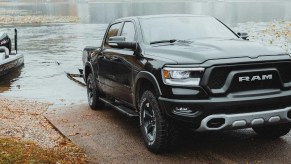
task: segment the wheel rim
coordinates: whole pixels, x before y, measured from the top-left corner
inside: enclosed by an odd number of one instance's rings
[[[146,136],[149,141],[152,142],[155,140],[156,136],[156,120],[154,111],[150,103],[146,101],[143,106],[142,114],[143,124],[143,128]]]
[[[91,106],[93,102],[93,88],[91,79],[89,77],[87,84],[87,91],[88,101]]]

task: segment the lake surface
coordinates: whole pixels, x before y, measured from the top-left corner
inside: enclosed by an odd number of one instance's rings
[[[19,52],[25,55],[25,66],[11,75],[0,80],[0,89],[1,95],[24,98],[29,98],[47,101],[58,104],[67,104],[85,102],[87,101],[85,88],[67,78],[65,72],[78,73],[78,68],[82,68],[82,63],[81,59],[82,51],[85,46],[94,46],[99,45],[107,25],[99,24],[98,25],[94,24],[66,24],[62,25],[25,26],[16,26],[19,34]],[[10,36],[13,36],[13,31],[11,28],[8,32]],[[0,31],[4,31],[5,28],[0,28]]]
[[[217,17],[230,26],[234,26],[238,23],[251,21],[256,22],[262,22],[275,20],[291,20],[291,2],[287,1],[254,2],[238,1],[234,2],[228,1],[194,1],[148,2],[119,1],[113,2],[101,2],[97,3],[92,1],[75,3],[71,2],[53,3],[24,3],[20,2],[11,4],[0,0],[0,16],[11,15],[16,17],[20,15],[39,15],[62,16],[76,16],[80,17],[80,24],[61,24],[39,25],[16,25],[2,26],[0,21],[0,31],[6,31],[11,36],[13,36],[13,28],[17,28],[19,32],[19,52],[25,55],[25,64],[23,68],[4,78],[0,79],[0,95],[49,101],[56,104],[68,104],[86,102],[86,89],[67,78],[65,72],[78,73],[78,68],[82,68],[82,64],[81,59],[82,51],[85,46],[99,46],[108,23],[116,18],[135,15],[160,14],[192,14],[211,15]]]
[[[103,1],[84,0],[80,2],[72,2],[68,3],[60,0],[59,3],[46,3],[49,1],[42,0],[36,1],[30,0],[34,3],[18,3],[2,5],[0,7],[0,11],[7,11],[16,10],[13,15],[42,15],[65,16],[77,16],[81,18],[81,23],[106,24],[117,18],[136,15],[167,14],[189,14],[210,15],[216,17],[229,24],[234,23],[241,23],[251,21],[270,21],[275,19],[280,20],[291,20],[291,0],[248,0],[250,1],[242,0],[197,0],[187,1],[183,0],[159,1],[141,1],[137,0]],[[43,2],[45,3],[38,3]]]

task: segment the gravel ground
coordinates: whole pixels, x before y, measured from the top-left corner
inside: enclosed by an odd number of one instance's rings
[[[291,53],[291,21],[277,21],[275,20],[271,22],[255,22],[239,23],[238,26],[233,28],[235,32],[248,32],[250,41],[257,41],[265,45],[269,45],[276,46],[280,47],[286,51],[286,52]]]
[[[7,98],[0,97],[0,137],[5,138],[17,138],[35,142],[35,143],[44,148],[53,148],[58,146],[62,144],[65,140],[62,135],[55,130],[53,128],[45,118],[42,114],[49,108],[49,104],[32,101],[22,100]]]

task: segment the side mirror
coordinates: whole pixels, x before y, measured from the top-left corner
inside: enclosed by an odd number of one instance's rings
[[[236,33],[240,36],[239,37],[245,40],[249,40],[248,37],[249,37],[248,33],[244,33],[238,32],[240,33]]]
[[[112,36],[114,37],[110,37],[108,41],[108,45],[114,48],[125,48],[135,50],[137,49],[137,42],[130,42],[124,41],[127,39],[123,36]]]

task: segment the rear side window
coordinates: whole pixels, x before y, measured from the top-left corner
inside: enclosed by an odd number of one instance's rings
[[[125,41],[132,42],[130,41],[135,41],[135,31],[134,24],[131,22],[125,22],[121,35],[121,36],[125,36]]]
[[[113,36],[117,36],[119,33],[120,28],[122,24],[123,23],[118,23],[111,25],[111,26],[107,34],[105,44],[104,46],[106,47],[110,47],[108,44],[108,42],[109,38]]]

